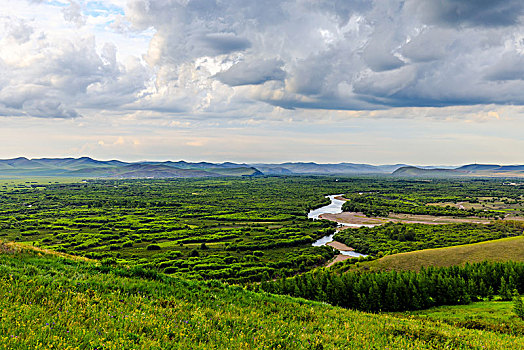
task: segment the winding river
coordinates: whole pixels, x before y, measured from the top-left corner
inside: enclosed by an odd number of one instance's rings
[[[312,210],[308,214],[308,218],[311,218],[315,220],[319,219],[320,215],[328,213],[331,214],[335,214],[342,213],[342,205],[346,201],[334,198],[342,195],[340,194],[333,195],[325,196],[330,199],[331,203],[325,206]],[[333,241],[334,233],[323,237],[311,244],[314,246],[322,246]],[[340,254],[353,257],[368,256],[354,251],[349,251],[339,250]],[[366,226],[371,227],[375,225],[344,224],[339,223],[339,227],[343,226],[356,227]]]

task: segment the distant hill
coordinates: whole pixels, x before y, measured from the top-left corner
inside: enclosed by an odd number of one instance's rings
[[[34,161],[46,166],[64,169],[71,169],[71,170],[84,168],[97,167],[120,166],[129,164],[117,160],[103,161],[95,160],[91,158],[87,157],[82,157],[80,158],[48,158],[34,159]]]
[[[458,168],[457,169],[457,170],[473,172],[478,171],[491,171],[500,168],[500,165],[480,164],[468,164],[470,165],[465,165]]]
[[[471,164],[460,167],[456,170],[465,171],[468,173],[473,175],[486,176],[496,176],[515,177],[519,177],[524,176],[524,165],[507,165],[503,166],[499,165],[479,164]]]
[[[141,164],[132,164],[119,167],[91,168],[78,170],[71,172],[71,176],[87,177],[92,176],[108,178],[154,178],[203,177],[221,176],[220,174],[201,170],[179,169],[163,165]]]
[[[435,177],[473,176],[490,177],[524,177],[524,165],[506,165],[506,166],[486,164],[470,164],[454,168],[444,168],[418,167],[408,166],[399,168],[392,173],[392,176]]]
[[[398,176],[418,176],[435,177],[439,177],[462,176],[467,174],[465,172],[454,169],[426,169],[410,166],[406,167],[403,167],[396,170],[391,175]]]
[[[270,165],[260,164],[253,164],[253,166],[260,170],[263,174],[268,175],[290,175],[294,174],[292,171],[284,167]]]
[[[404,164],[378,165],[351,163],[323,164],[312,162],[262,163],[242,163],[224,162],[220,163],[204,162],[170,161],[153,161],[125,162],[118,160],[96,160],[89,157],[71,158],[46,158],[30,159],[23,157],[9,159],[0,159],[0,177],[70,177],[93,178],[168,178],[191,177],[230,176],[256,176],[267,175],[271,176],[304,175],[386,175],[413,177],[482,176],[517,177],[524,177],[524,165],[507,165],[471,164],[458,167],[442,166],[413,166]]]
[[[241,176],[258,176],[264,174],[257,169],[244,164],[242,165],[231,163],[216,164],[207,162],[191,163],[183,161],[175,162],[170,161],[164,162],[142,162],[130,163],[117,160],[101,161],[87,157],[75,158],[51,158],[29,159],[21,157],[18,158],[0,160],[0,177],[30,177],[34,176],[55,177],[107,178],[177,178],[200,177]]]
[[[9,169],[23,168],[24,169],[31,169],[40,168],[44,165],[40,163],[35,160],[30,160],[24,157],[19,157],[17,158],[1,160],[0,161],[1,166],[2,164],[2,168]]]
[[[255,164],[253,165],[262,168],[282,169],[281,172],[283,173],[288,171],[294,174],[310,175],[313,174],[326,175],[330,174],[334,175],[355,174],[384,174],[389,173],[404,165],[382,165],[378,166],[366,164],[345,163],[331,164],[321,164],[313,162],[286,162],[288,163],[276,164]]]

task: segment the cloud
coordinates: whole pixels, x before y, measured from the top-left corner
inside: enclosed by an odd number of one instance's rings
[[[492,81],[496,76],[497,64],[516,67],[519,62],[508,60],[498,64],[496,54],[502,49],[516,54],[522,47],[519,21],[521,10],[520,2],[390,0],[379,4],[370,0],[354,2],[336,1],[278,1],[262,4],[258,1],[190,1],[132,0],[125,15],[136,28],[153,26],[156,30],[147,55],[147,62],[156,69],[155,86],[148,98],[148,107],[180,112],[203,113],[221,110],[220,106],[228,105],[232,114],[248,101],[267,103],[285,108],[332,109],[358,110],[416,106],[447,106],[486,103],[524,103],[524,98],[512,93],[511,89],[524,87],[514,83],[493,91]],[[191,108],[182,102],[187,98],[192,101]],[[203,60],[214,64],[205,66],[198,64]],[[506,68],[507,76],[517,68]],[[498,84],[506,84],[502,78]]]
[[[489,80],[496,81],[520,80],[524,80],[524,53],[511,52],[507,52],[502,55],[499,60],[490,67],[485,71],[485,78]]]
[[[202,36],[199,40],[205,44],[210,51],[209,53],[217,55],[222,54],[227,54],[232,52],[245,50],[251,46],[250,42],[246,38],[238,37],[233,33],[229,33],[209,33]]]
[[[226,84],[231,86],[250,85],[257,85],[272,80],[276,80],[281,81],[285,79],[286,75],[285,71],[281,68],[284,62],[278,59],[258,59],[248,62],[245,61],[237,63],[227,70],[214,75],[217,79]]]
[[[27,19],[11,16],[0,18],[0,22],[9,34],[0,38],[0,115],[11,116],[27,116],[43,118],[76,118],[84,114],[86,109],[120,108],[124,104],[135,102],[138,93],[144,89],[152,76],[138,59],[118,60],[118,46],[107,42],[99,47],[94,36],[81,34],[73,30],[63,31],[41,26],[39,19]],[[46,9],[47,4],[31,4],[31,10],[36,7]],[[60,8],[56,17],[50,17],[51,22],[60,19]],[[76,8],[77,4],[72,2],[66,9]],[[68,28],[64,19],[63,26]]]
[[[459,26],[463,25],[470,26],[481,26],[485,27],[496,26],[511,26],[517,24],[520,16],[524,15],[524,4],[519,0],[464,0],[460,1],[452,0],[411,0],[407,5],[415,7],[411,10],[415,12],[428,24]]]
[[[405,63],[393,54],[393,49],[388,46],[392,42],[388,36],[388,35],[381,36],[375,35],[372,40],[368,43],[363,52],[362,57],[369,68],[376,72],[396,69],[403,66]]]
[[[65,20],[74,24],[79,27],[83,26],[86,22],[86,19],[82,12],[82,8],[80,4],[78,2],[71,0],[69,0],[70,4],[69,6],[62,9],[63,15]]]
[[[158,111],[175,118],[267,118],[278,109],[385,110],[401,107],[437,107],[485,104],[524,104],[524,69],[523,6],[520,1],[484,0],[396,0],[378,1],[238,0],[129,0],[125,6],[123,0],[70,2],[24,2],[26,15],[16,12],[1,18],[6,34],[0,38],[0,114],[71,118],[100,109],[110,110],[117,114],[139,111]],[[134,50],[135,43],[148,43],[147,53]],[[44,16],[34,16],[41,11],[47,11]]]
[[[35,117],[39,117],[46,118],[50,117],[55,118],[74,118],[79,116],[77,112],[73,109],[70,109],[64,106],[62,102],[48,98],[44,100],[29,100],[24,103],[24,111],[29,115]]]
[[[12,38],[19,44],[23,44],[29,41],[31,36],[34,32],[33,28],[26,20],[16,19],[7,25],[7,29],[8,35]]]

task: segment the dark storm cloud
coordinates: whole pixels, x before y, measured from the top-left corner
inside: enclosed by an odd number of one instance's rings
[[[486,68],[486,72],[485,78],[489,80],[497,81],[514,80],[524,80],[524,55],[512,52],[510,53],[506,53],[500,57],[499,61],[487,69]]]

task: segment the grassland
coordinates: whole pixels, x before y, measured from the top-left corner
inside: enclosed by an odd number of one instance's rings
[[[437,322],[443,322],[454,326],[471,329],[476,329],[511,334],[519,336],[524,336],[524,321],[516,316],[513,310],[513,303],[508,301],[485,301],[481,302],[476,302],[468,305],[446,306],[442,306],[418,311],[408,312],[401,314],[394,314],[400,316],[413,316],[422,320],[429,320]]]
[[[308,220],[306,215],[309,209],[327,204],[324,195],[336,193],[357,197],[363,192],[374,204],[376,199],[389,210],[423,212],[424,210],[444,214],[462,214],[464,210],[447,207],[439,208],[429,203],[477,203],[481,200],[510,203],[512,215],[518,215],[522,196],[520,187],[506,186],[501,180],[443,180],[434,182],[383,178],[286,177],[228,178],[196,179],[79,181],[75,183],[54,179],[12,179],[0,184],[0,237],[7,241],[15,241],[98,260],[105,260],[148,268],[154,268],[169,274],[198,279],[218,279],[235,283],[266,280],[301,273],[325,264],[335,255],[328,247],[312,247],[311,242],[332,231],[334,222]],[[499,212],[491,208],[486,212],[478,208],[470,213],[499,216]],[[386,246],[372,253],[395,251],[394,247]],[[501,237],[485,235],[475,241]],[[427,248],[430,246],[412,246],[410,250]]]
[[[319,288],[311,288],[319,300],[328,301],[333,305],[248,290],[266,283],[248,283],[294,275],[299,279],[303,273],[327,262],[335,253],[328,247],[312,247],[310,242],[334,230],[332,222],[307,220],[306,214],[310,209],[327,204],[324,195],[336,193],[377,195],[385,211],[398,205],[399,211],[440,213],[448,217],[461,216],[464,209],[435,203],[460,203],[473,206],[468,213],[491,217],[522,214],[522,189],[506,185],[499,180],[440,180],[435,182],[378,178],[279,177],[266,178],[93,181],[70,183],[53,181],[9,180],[0,186],[0,239],[13,242],[0,245],[0,349],[280,349],[502,349],[524,349],[522,333],[485,328],[468,330],[462,323],[420,315],[372,314],[334,307],[338,303],[325,297],[340,285],[338,274],[353,265],[348,261],[320,271]],[[408,256],[405,266],[445,266],[483,260],[524,260],[524,236],[509,239],[449,248],[391,255],[379,260],[357,263],[363,270],[410,269],[393,260]],[[367,310],[387,310],[370,307],[373,297],[382,292],[385,275],[361,273],[370,282],[378,277],[380,284],[348,283],[359,287],[358,299],[369,299]],[[442,273],[448,291],[478,289],[476,284],[457,284]],[[407,294],[398,277],[390,291],[401,299]],[[416,237],[402,227],[396,233],[404,242]],[[482,286],[497,289],[504,271],[498,271],[496,279]],[[464,230],[484,231],[484,225],[464,224]],[[336,292],[348,297],[351,288],[345,286]],[[469,241],[479,237],[463,234],[456,237]],[[486,200],[495,205],[483,208],[478,202]],[[511,202],[507,211],[500,211],[503,202]],[[442,229],[424,227],[433,235]],[[479,235],[481,240],[500,236]],[[313,280],[300,287],[314,286]],[[508,285],[515,285],[515,280],[507,279]]]
[[[141,269],[114,268],[48,254],[15,245],[0,245],[0,349],[265,349],[479,349],[524,349],[523,338],[515,335],[458,328],[454,326],[432,321],[358,312],[295,298],[251,292],[217,282],[184,281]]]
[[[373,271],[406,270],[418,270],[423,267],[444,267],[486,261],[499,261],[499,262],[511,260],[513,261],[524,262],[524,236],[513,237],[490,241],[444,248],[428,249],[404,253],[389,255],[376,260],[359,263],[359,267]],[[348,261],[348,265],[352,262]]]
[[[213,179],[95,181],[74,183],[25,181],[10,181],[0,188],[0,235],[4,240],[21,242],[99,260],[110,259],[116,262],[156,268],[171,274],[182,274],[186,277],[229,280],[237,282],[269,278],[274,275],[292,274],[322,264],[333,256],[332,249],[312,247],[311,242],[333,230],[330,222],[312,222],[305,216],[310,206],[324,203],[323,193],[335,183],[333,179],[230,179]],[[310,187],[316,189],[305,194],[303,189]]]

